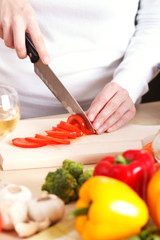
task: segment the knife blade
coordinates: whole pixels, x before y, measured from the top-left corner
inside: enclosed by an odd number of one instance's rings
[[[43,64],[39,57],[38,53],[28,33],[26,33],[25,36],[26,40],[26,44],[27,54],[30,58],[31,61],[34,65],[34,70],[35,72],[50,90],[61,103],[67,111],[71,114],[77,114],[81,116],[84,120],[88,129],[92,132],[95,133],[95,131],[91,123],[86,114],[76,100],[69,92],[58,78],[48,65]]]

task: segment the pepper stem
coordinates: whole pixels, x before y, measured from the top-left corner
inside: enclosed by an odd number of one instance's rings
[[[116,157],[115,155],[115,164],[120,164],[127,165],[132,162],[132,160],[126,159],[120,154],[119,153]]]
[[[87,207],[83,208],[76,209],[74,210],[70,213],[69,214],[69,218],[76,218],[78,216],[83,215],[87,215],[91,204],[90,202],[89,205]]]

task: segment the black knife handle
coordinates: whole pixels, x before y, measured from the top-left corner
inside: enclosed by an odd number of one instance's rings
[[[39,59],[39,56],[37,51],[33,43],[31,38],[30,37],[28,33],[25,33],[26,47],[27,51],[27,55],[29,56],[32,63],[36,63]]]

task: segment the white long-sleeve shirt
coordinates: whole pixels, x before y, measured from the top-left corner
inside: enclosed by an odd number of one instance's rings
[[[62,82],[81,105],[84,110],[88,108],[92,101],[96,96],[108,82],[113,81],[118,83],[127,90],[134,103],[144,94],[148,91],[148,83],[158,72],[157,65],[160,61],[160,0],[140,0],[140,9],[138,10],[139,0],[74,0],[28,0],[34,9],[51,59],[50,66]],[[0,82],[6,83],[15,87],[18,91],[20,98],[22,118],[62,113],[66,110],[63,107],[34,72],[32,64],[29,59],[21,60],[16,56],[15,50],[7,48],[1,39],[0,44]],[[137,19],[137,25],[134,24]]]

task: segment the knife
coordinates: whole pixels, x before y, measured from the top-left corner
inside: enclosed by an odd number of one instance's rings
[[[95,133],[95,131],[91,123],[86,114],[76,100],[68,91],[62,83],[53,72],[48,65],[43,64],[39,57],[38,53],[28,33],[25,34],[26,44],[27,54],[30,58],[31,61],[34,65],[34,70],[35,72],[41,79],[55,96],[61,103],[70,114],[77,114],[81,116],[84,120],[88,129],[92,132]]]

